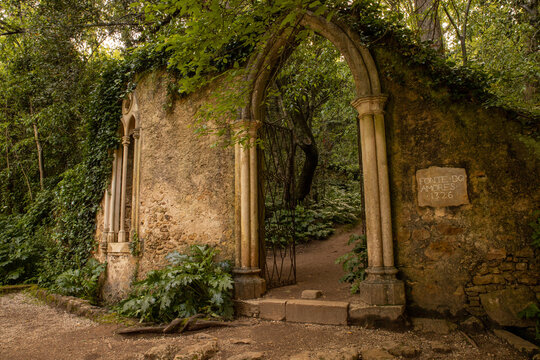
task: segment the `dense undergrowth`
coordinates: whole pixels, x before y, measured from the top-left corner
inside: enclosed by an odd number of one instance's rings
[[[61,180],[53,187],[40,192],[29,206],[25,213],[0,217],[0,284],[12,284],[33,282],[45,287],[58,287],[57,279],[60,274],[65,278],[73,275],[87,264],[96,246],[94,237],[96,214],[111,171],[111,159],[110,150],[116,147],[119,143],[117,132],[119,120],[121,116],[121,102],[130,87],[130,82],[138,72],[163,66],[163,54],[146,49],[122,60],[110,60],[105,66],[93,90],[85,116],[85,130],[87,134],[84,149],[83,161],[61,175]],[[78,291],[71,292],[67,290],[63,293],[78,294]]]
[[[265,238],[266,242],[273,245],[286,246],[289,242],[293,234],[296,244],[308,243],[313,240],[322,240],[327,238],[333,234],[337,225],[353,224],[359,221],[362,213],[362,201],[361,194],[358,190],[343,188],[332,186],[327,193],[324,199],[317,201],[307,201],[299,205],[294,208],[294,213],[285,208],[281,208],[273,210],[266,210],[271,213],[266,217],[265,224]],[[290,233],[290,229],[294,229],[294,234]]]

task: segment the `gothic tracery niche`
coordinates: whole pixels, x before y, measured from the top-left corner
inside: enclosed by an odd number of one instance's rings
[[[138,199],[140,152],[140,133],[138,109],[135,96],[132,92],[122,103],[122,116],[119,126],[119,132],[121,136],[121,145],[113,151],[113,159],[112,174],[110,184],[105,193],[103,233],[102,246],[108,252],[115,252],[115,249],[119,249],[123,252],[127,250],[125,246],[114,246],[110,244],[126,244],[137,234],[138,226]]]

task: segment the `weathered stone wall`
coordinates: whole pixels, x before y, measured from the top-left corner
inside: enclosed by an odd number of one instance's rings
[[[194,115],[201,105],[208,101],[212,88],[207,88],[185,98],[175,100],[168,109],[166,105],[170,103],[167,93],[168,77],[159,71],[144,77],[137,85],[136,94],[140,111],[141,136],[140,191],[139,232],[142,248],[142,253],[139,265],[139,277],[143,276],[146,272],[166,264],[165,256],[170,252],[176,250],[183,251],[191,244],[203,244],[216,245],[222,248],[222,257],[233,258],[234,198],[234,153],[232,148],[210,146],[221,139],[214,136],[198,136],[195,132],[195,122]]]
[[[391,188],[394,238],[397,265],[406,284],[409,310],[460,315],[466,312],[484,316],[485,310],[481,303],[481,295],[504,289],[526,288],[540,300],[538,257],[530,246],[531,230],[528,224],[531,220],[532,211],[539,206],[540,195],[539,178],[539,162],[533,151],[522,142],[527,130],[501,110],[484,108],[478,103],[452,98],[447,89],[432,89],[430,80],[422,74],[422,68],[412,69],[395,54],[378,49],[376,55],[384,90],[390,96],[386,111],[387,138]],[[458,206],[440,207],[418,206],[415,172],[432,166],[462,168],[466,169],[469,204]]]
[[[148,271],[162,267],[168,263],[164,256],[175,250],[183,252],[192,244],[206,244],[220,247],[222,258],[233,259],[234,237],[234,153],[232,148],[211,147],[223,140],[215,136],[199,136],[195,134],[196,120],[193,115],[210,97],[212,86],[184,98],[170,101],[167,92],[168,76],[161,72],[155,72],[143,77],[137,84],[136,93],[139,111],[141,151],[140,168],[139,218],[138,237],[140,241],[140,257],[132,256],[129,245],[119,243],[99,246],[96,256],[100,261],[107,261],[107,271],[103,278],[102,295],[105,302],[115,302],[126,296],[133,280],[143,278]],[[103,211],[99,210],[96,219],[97,228],[95,237],[98,244],[102,241]],[[131,188],[130,184],[126,204],[126,228],[130,229],[131,209]],[[133,181],[130,175],[128,182]]]

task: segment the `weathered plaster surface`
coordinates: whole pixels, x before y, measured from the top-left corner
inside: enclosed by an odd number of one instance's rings
[[[422,69],[410,69],[393,54],[379,50],[376,57],[382,74],[392,74],[382,78],[384,89],[390,96],[386,111],[388,154],[389,158],[393,222],[397,265],[406,283],[409,309],[458,315],[466,310],[477,315],[485,314],[478,295],[508,288],[528,287],[540,297],[538,253],[530,247],[532,229],[528,226],[533,211],[540,204],[540,188],[538,184],[540,169],[538,158],[517,139],[523,130],[518,122],[510,120],[505,112],[495,109],[485,109],[479,104],[464,100],[451,100],[445,89],[429,90],[429,80],[421,76]],[[467,173],[470,204],[444,208],[418,207],[415,172],[431,166],[464,168]]]
[[[168,80],[166,76],[158,72],[145,77],[137,84],[137,96],[140,112],[142,148],[141,155],[140,215],[139,234],[142,245],[142,255],[140,260],[139,277],[148,271],[166,264],[165,256],[170,252],[176,250],[183,251],[190,244],[203,244],[216,245],[222,248],[222,256],[232,259],[234,218],[234,159],[233,148],[211,147],[219,138],[210,135],[198,136],[195,132],[195,113],[204,102],[208,99],[212,89],[207,88],[185,98],[174,101],[173,105],[169,110],[165,107],[168,102],[166,85]]]

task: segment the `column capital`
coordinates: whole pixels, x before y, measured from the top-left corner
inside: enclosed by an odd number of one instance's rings
[[[139,139],[140,137],[140,128],[135,128],[133,131],[133,135],[134,139]]]
[[[122,137],[122,143],[125,147],[126,146],[130,144],[130,136],[126,135]]]
[[[387,95],[369,95],[367,96],[363,96],[356,99],[351,102],[351,104],[358,112],[360,117],[364,115],[368,115],[384,114],[384,106],[387,99]]]

